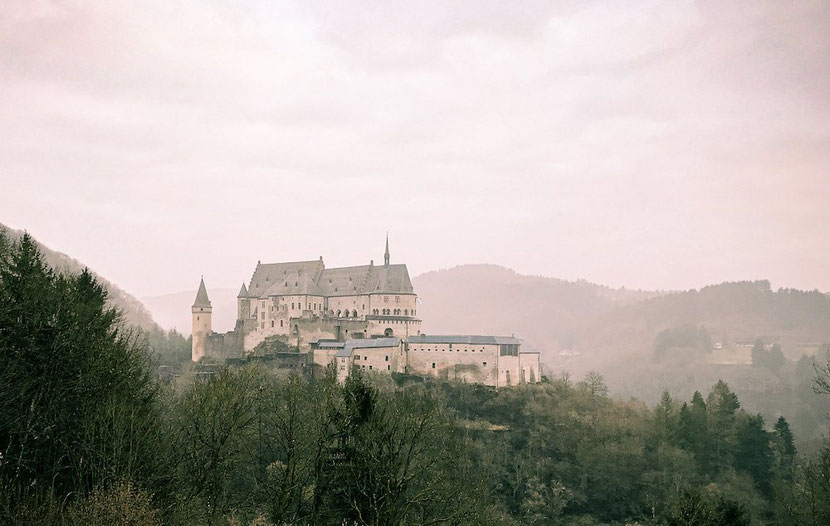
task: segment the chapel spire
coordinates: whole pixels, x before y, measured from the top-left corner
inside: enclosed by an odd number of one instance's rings
[[[390,262],[389,244],[388,239],[388,233],[387,231],[386,238],[386,245],[384,257],[384,264],[387,268],[389,266]]]

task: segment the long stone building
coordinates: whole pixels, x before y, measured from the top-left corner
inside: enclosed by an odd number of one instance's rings
[[[391,264],[387,237],[383,265],[370,264],[355,267],[326,268],[323,260],[263,264],[258,262],[249,283],[243,284],[237,298],[237,320],[234,330],[223,334],[213,332],[211,326],[212,307],[202,278],[192,309],[193,322],[192,359],[197,362],[206,356],[216,359],[238,358],[254,353],[313,370],[334,366],[342,380],[354,367],[373,371],[406,373],[456,379],[497,386],[540,381],[539,353],[519,352],[520,340],[489,336],[426,336],[421,333],[421,321],[417,316],[418,300],[405,264]]]

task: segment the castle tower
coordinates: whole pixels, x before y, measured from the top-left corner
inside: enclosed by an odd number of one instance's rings
[[[212,332],[211,314],[212,310],[211,303],[207,294],[203,278],[202,277],[200,284],[192,309],[192,361],[199,361],[205,354],[207,335]]]
[[[386,238],[386,245],[384,257],[384,264],[387,268],[389,266],[390,262],[389,244],[388,241],[388,233],[387,231]]]
[[[238,320],[247,320],[250,316],[250,301],[247,296],[248,296],[248,292],[246,287],[244,282],[237,297],[238,303]]]

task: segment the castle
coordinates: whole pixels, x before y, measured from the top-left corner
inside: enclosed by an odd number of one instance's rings
[[[327,269],[322,258],[311,261],[263,264],[258,262],[248,286],[243,283],[237,298],[237,320],[234,330],[223,334],[213,333],[211,323],[212,307],[202,278],[193,306],[192,361],[198,361],[206,356],[231,359],[255,353],[277,361],[280,367],[316,370],[335,366],[341,381],[356,367],[366,370],[436,376],[496,386],[540,381],[539,353],[519,351],[520,341],[514,338],[487,336],[427,336],[421,333],[421,321],[417,316],[418,299],[405,264],[391,264],[387,235],[383,266],[371,262],[367,265]]]

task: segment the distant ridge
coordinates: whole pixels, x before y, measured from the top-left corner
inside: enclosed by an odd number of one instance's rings
[[[145,306],[136,298],[108,280],[99,275],[90,269],[100,283],[104,285],[108,291],[110,304],[120,309],[123,313],[125,322],[129,324],[147,330],[153,330],[160,329]],[[52,250],[39,241],[35,240],[45,260],[52,267],[62,272],[79,273],[87,266],[63,253]],[[15,230],[0,223],[0,230],[6,233],[11,240],[17,240],[23,235],[23,231]]]
[[[779,342],[797,354],[830,340],[830,297],[820,292],[789,289],[772,290],[768,281],[751,281],[724,283],[695,290],[671,292],[616,289],[583,281],[572,282],[553,278],[523,275],[506,268],[493,265],[464,265],[448,269],[428,272],[413,279],[415,289],[423,303],[418,312],[425,333],[452,332],[494,334],[517,334],[542,353],[543,359],[555,367],[562,366],[576,371],[650,355],[656,335],[664,329],[685,325],[704,325],[715,341],[742,342],[763,338],[770,342]]]

